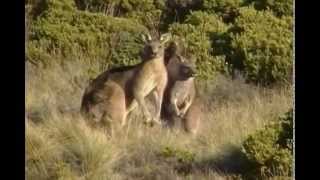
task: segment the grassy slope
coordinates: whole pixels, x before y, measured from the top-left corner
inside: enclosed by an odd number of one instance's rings
[[[220,76],[200,87],[201,97],[205,105],[205,118],[202,123],[200,132],[198,136],[192,137],[178,130],[161,129],[157,127],[149,128],[143,125],[141,119],[138,115],[133,116],[130,125],[121,130],[117,130],[114,138],[108,139],[100,132],[89,129],[84,123],[78,113],[82,94],[87,81],[84,71],[89,66],[84,63],[72,61],[63,68],[57,65],[49,70],[37,70],[28,63],[26,84],[27,88],[26,106],[28,115],[26,140],[27,152],[27,178],[32,179],[156,179],[185,179],[185,175],[191,179],[224,179],[238,173],[241,169],[243,160],[239,151],[240,143],[248,134],[261,127],[270,120],[287,111],[292,106],[292,93],[291,88],[278,88],[267,89],[246,84],[239,80],[231,80]]]

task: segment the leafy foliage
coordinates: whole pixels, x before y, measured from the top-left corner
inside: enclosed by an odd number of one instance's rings
[[[174,168],[178,173],[186,175],[190,173],[192,169],[192,166],[195,162],[195,157],[196,155],[194,153],[190,152],[187,150],[185,150],[174,148],[167,146],[166,148],[165,146],[159,154],[161,158],[162,157],[172,161],[172,163],[175,162],[174,164],[176,164]]]
[[[245,4],[252,4],[258,10],[266,10],[270,9],[276,15],[280,17],[283,16],[292,16],[293,14],[293,0],[246,0]]]
[[[216,13],[223,18],[224,21],[228,23],[229,22],[233,22],[234,20],[238,15],[238,8],[243,4],[242,0],[223,0],[225,1],[217,0],[203,0],[203,8],[204,10],[212,13]]]
[[[292,17],[285,17],[280,19],[276,17],[271,13],[267,11],[257,11],[250,7],[245,7],[240,9],[240,16],[236,19],[234,27],[240,31],[240,33],[236,32],[231,34],[231,46],[234,50],[231,54],[231,62],[238,68],[243,69],[249,80],[265,84],[268,84],[276,82],[286,82],[290,80],[292,69],[292,32]]]
[[[167,147],[163,148],[163,149],[160,154],[161,156],[169,158],[170,157],[176,157],[179,162],[188,163],[190,163],[194,161],[195,156],[196,155],[190,152],[185,150],[175,149],[174,149],[170,147]]]
[[[260,176],[292,176],[293,150],[293,113],[291,109],[290,111],[286,113],[285,117],[281,118],[273,124],[267,126],[262,130],[258,131],[254,134],[249,136],[243,143],[243,150],[247,157],[252,163],[253,170],[246,175],[255,177]]]
[[[66,3],[63,1],[49,1],[48,6],[48,10],[40,16],[33,23],[30,38],[28,45],[28,59],[48,63],[48,56],[58,54],[62,57],[76,57],[80,54],[94,60],[99,60],[103,65],[120,64],[132,64],[137,62],[140,50],[143,46],[143,42],[137,40],[140,34],[146,32],[146,28],[135,21],[123,18],[116,18],[96,13],[91,13],[77,10],[74,4]]]
[[[290,81],[292,72],[292,0],[275,1],[259,0],[226,0],[222,1],[214,0],[177,0],[171,1],[157,0],[34,0],[26,1],[27,22],[27,59],[35,64],[48,64],[52,61],[67,61],[77,59],[83,59],[91,62],[99,62],[101,66],[97,72],[114,65],[123,65],[134,64],[139,61],[139,52],[144,43],[139,40],[140,35],[148,31],[155,36],[169,31],[179,39],[183,39],[183,44],[186,48],[188,53],[196,57],[199,75],[201,79],[213,78],[217,72],[229,73],[237,69],[241,69],[247,80],[266,85]]]
[[[221,21],[219,17],[203,12],[199,11],[195,11],[188,15],[184,24],[180,24],[178,23],[172,24],[169,30],[173,35],[175,35],[184,40],[185,45],[188,53],[192,54],[196,57],[197,61],[197,66],[199,74],[202,78],[212,78],[215,72],[222,71],[224,66],[224,56],[215,56],[215,52],[213,52],[211,39],[210,38],[216,34],[222,33],[227,30],[227,26]]]

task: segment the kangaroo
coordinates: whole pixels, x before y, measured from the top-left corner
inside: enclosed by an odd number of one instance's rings
[[[170,48],[175,50],[174,55],[172,55],[168,61],[167,67],[169,76],[169,80],[165,94],[162,116],[167,122],[169,126],[173,126],[177,123],[181,122],[185,130],[186,131],[196,135],[198,129],[201,117],[201,110],[200,106],[201,104],[197,98],[196,100],[196,90],[194,81],[195,69],[194,57],[185,58],[180,55],[181,48],[174,44],[175,48]],[[180,66],[175,66],[176,63],[183,63],[184,65],[181,69],[174,68]],[[177,76],[179,78],[173,78]]]
[[[108,129],[105,129],[108,135],[112,136],[112,129],[113,121],[124,121],[126,112],[125,93],[121,86],[113,81],[106,83],[99,81],[97,83],[97,78],[95,82],[94,80],[86,89],[82,101],[81,108],[81,112],[84,116],[90,126],[98,128],[100,127],[104,128],[105,127]]]
[[[82,112],[92,114],[100,119],[102,118],[109,117],[109,119],[122,121],[121,125],[124,126],[126,123],[126,115],[133,110],[137,105],[141,106],[143,113],[146,118],[147,123],[154,121],[160,124],[160,113],[161,111],[164,91],[167,83],[167,71],[164,62],[164,44],[169,40],[170,36],[169,34],[161,36],[160,40],[152,40],[150,36],[148,36],[147,43],[144,48],[145,55],[144,58],[146,59],[137,65],[115,68],[108,70],[97,77],[86,89],[82,101],[81,110]],[[150,116],[151,114],[146,106],[145,97],[152,93],[156,100],[157,113],[155,118]],[[108,107],[120,107],[120,111],[114,108],[114,110],[105,108]]]
[[[196,98],[196,90],[194,81],[194,77],[191,77],[186,80],[182,80],[176,81],[172,87],[169,92],[170,96],[170,101],[165,105],[166,109],[166,115],[170,125],[174,125],[176,123],[181,123],[185,131],[194,134],[196,134],[199,127],[200,122],[201,118],[201,104],[200,100]]]

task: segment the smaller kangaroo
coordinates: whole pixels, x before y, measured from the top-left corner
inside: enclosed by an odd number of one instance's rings
[[[168,125],[171,126],[181,122],[184,128],[187,132],[191,132],[192,134],[196,134],[198,129],[201,117],[201,108],[199,107],[200,103],[198,99],[195,99],[196,91],[194,79],[195,71],[195,61],[194,57],[186,57],[181,56],[182,50],[180,46],[176,44],[170,44],[175,48],[171,48],[168,50],[173,50],[173,55],[168,59],[167,70],[168,68],[169,81],[165,92],[164,107],[162,114],[163,118],[167,121]],[[184,66],[179,66],[182,67],[178,69],[173,67],[180,67],[175,65],[175,64],[183,62]]]
[[[171,89],[170,96],[170,103],[167,105],[168,115],[171,122],[170,123],[172,124],[181,122],[183,127],[185,131],[194,134],[196,134],[199,127],[200,122],[201,118],[201,104],[200,100],[196,96],[196,92],[194,80],[194,77],[190,77],[189,79],[182,81],[176,81]]]

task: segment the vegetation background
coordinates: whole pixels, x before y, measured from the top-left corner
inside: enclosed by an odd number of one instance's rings
[[[293,104],[292,88],[293,60],[293,0],[25,0],[26,18],[26,124],[26,174],[28,179],[182,179],[249,179],[288,178],[292,176]],[[132,122],[123,130],[118,130],[115,137],[109,139],[103,134],[87,127],[79,115],[80,102],[85,87],[92,78],[111,67],[140,63],[139,52],[143,45],[139,35],[147,32],[172,33],[174,37],[182,39],[188,51],[196,56],[198,69],[197,85],[205,116],[201,124],[201,130],[195,138],[178,129],[171,130],[158,127],[150,128],[144,126],[138,111],[131,116]]]

